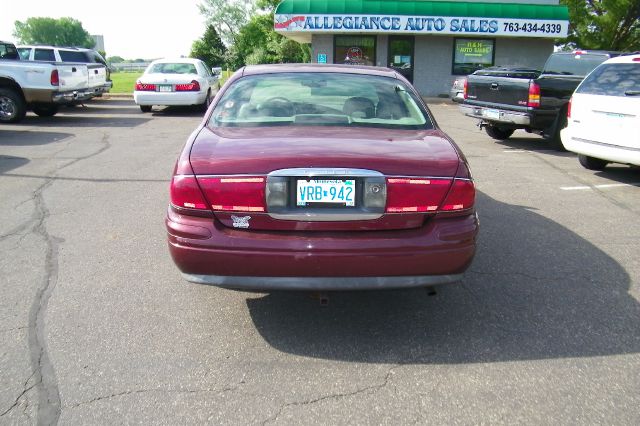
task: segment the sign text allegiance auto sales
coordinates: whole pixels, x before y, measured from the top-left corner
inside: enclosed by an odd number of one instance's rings
[[[565,37],[568,30],[568,21],[525,19],[497,18],[450,17],[424,16],[415,17],[407,16],[336,15],[335,15],[275,15],[275,29],[282,31],[307,32],[381,32],[404,33],[461,34],[507,35],[527,37]]]

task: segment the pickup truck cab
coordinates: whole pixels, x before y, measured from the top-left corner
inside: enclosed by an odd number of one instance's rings
[[[0,41],[0,123],[16,123],[23,119],[28,109],[41,116],[52,116],[57,113],[59,105],[72,103],[88,99],[93,95],[94,91],[88,87],[88,70],[86,64],[77,64],[35,61],[31,62],[20,60],[16,48],[12,43]]]
[[[110,78],[110,71],[106,61],[99,53],[91,49],[72,47],[65,47],[34,45],[18,45],[17,49],[21,59],[28,61],[36,61],[34,60],[73,63],[79,63],[86,64],[88,69],[89,87],[94,89],[95,96],[100,96],[104,93],[108,92],[112,87],[112,82]]]
[[[500,140],[508,139],[516,129],[521,129],[544,136],[556,150],[564,150],[560,136],[560,132],[567,124],[566,114],[569,101],[574,91],[587,74],[600,64],[613,56],[619,56],[618,52],[590,51],[554,52],[548,59],[542,71],[516,68],[495,68],[476,71],[467,78],[463,103],[459,108],[465,115],[479,119],[479,126],[484,129],[490,137]]]

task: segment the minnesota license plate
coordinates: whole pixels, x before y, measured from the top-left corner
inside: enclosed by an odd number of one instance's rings
[[[172,85],[159,85],[158,87],[159,92],[171,92],[173,88],[172,89]]]
[[[355,179],[346,180],[338,179],[315,179],[305,180],[301,179],[297,181],[297,206],[309,206],[326,203],[342,205],[349,207],[355,206]]]

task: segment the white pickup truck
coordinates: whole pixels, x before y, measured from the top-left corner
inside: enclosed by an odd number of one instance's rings
[[[12,43],[0,41],[0,123],[16,123],[23,119],[28,108],[40,116],[52,116],[56,114],[60,104],[68,104],[89,99],[95,95],[95,91],[89,87],[89,76],[86,64],[75,64],[51,62],[29,61],[21,61],[16,48]]]

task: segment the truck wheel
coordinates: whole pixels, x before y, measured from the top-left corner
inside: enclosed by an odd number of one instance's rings
[[[591,170],[602,170],[607,166],[608,162],[604,160],[588,156],[580,154],[579,153],[578,157],[580,164],[585,168]]]
[[[0,88],[0,123],[16,123],[22,120],[26,114],[26,104],[21,95],[15,91],[9,88]]]
[[[140,105],[140,108],[141,112],[146,113],[148,113],[152,111],[152,106],[150,105]]]
[[[32,109],[34,113],[41,117],[51,117],[57,114],[58,110],[59,109],[57,105],[37,105],[39,106],[34,106]]]
[[[562,109],[559,114],[555,127],[552,134],[548,138],[548,142],[550,147],[558,151],[563,152],[567,151],[562,142],[560,132],[567,126],[568,122],[566,114],[567,114],[566,109]]]
[[[502,128],[492,125],[487,125],[485,128],[486,133],[492,138],[498,140],[504,140],[509,138],[513,134],[515,130],[513,129]]]

